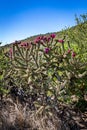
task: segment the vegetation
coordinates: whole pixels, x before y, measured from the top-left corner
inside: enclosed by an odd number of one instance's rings
[[[20,130],[28,128],[32,130],[47,130],[51,129],[54,130],[58,129],[60,130],[65,129],[80,130],[80,128],[87,128],[87,114],[84,113],[87,111],[87,14],[85,14],[76,19],[77,25],[71,28],[67,28],[67,29],[60,32],[54,33],[49,33],[45,35],[40,35],[28,38],[21,41],[16,41],[10,45],[0,46],[0,98],[1,96],[0,105],[0,129],[7,130],[16,130],[20,129]]]
[[[86,82],[87,76],[87,51],[86,53],[87,47],[87,16],[85,15],[81,15],[79,19],[76,16],[77,26],[67,29],[59,33],[48,34],[45,36],[46,35],[42,35],[23,41],[17,41],[11,45],[10,50],[7,46],[7,49],[2,47],[0,47],[0,89],[1,100],[4,94],[12,93],[17,87],[17,93],[20,89],[21,90],[19,95],[20,95],[24,98],[26,94],[26,98],[29,95],[33,95],[32,101],[34,106],[37,111],[41,108],[43,108],[43,110],[47,110],[48,108],[53,106],[53,102],[55,105],[58,101],[63,102],[67,104],[73,104],[72,96],[74,95],[77,99],[74,103],[74,105],[84,111],[87,105],[87,102],[84,97],[86,96],[87,92],[87,80]],[[38,99],[39,96],[40,100],[40,101],[36,100]],[[36,97],[34,101],[33,98]],[[84,106],[83,108],[83,104],[85,104]],[[43,98],[41,98],[42,95]]]

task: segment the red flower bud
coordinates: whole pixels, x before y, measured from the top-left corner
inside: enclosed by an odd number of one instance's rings
[[[20,46],[23,47],[27,48],[29,45],[28,43],[21,43]]]
[[[57,42],[64,43],[64,40],[60,39],[61,40],[57,40],[59,41]]]
[[[50,50],[50,48],[45,48],[44,52],[47,54]]]
[[[71,51],[69,48],[67,52],[69,55]]]
[[[72,52],[72,56],[73,58],[77,55],[76,54],[75,52]]]
[[[52,39],[55,38],[56,34],[51,34],[50,36]]]
[[[39,37],[36,38],[34,42],[37,43],[39,43],[41,39],[40,35]]]

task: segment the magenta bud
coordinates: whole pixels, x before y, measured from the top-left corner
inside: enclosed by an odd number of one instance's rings
[[[55,38],[56,34],[51,34],[50,36],[52,39]]]
[[[63,43],[64,43],[64,40],[60,39],[59,38],[58,42]]]
[[[72,56],[73,58],[77,55],[76,54],[75,52],[72,52]]]
[[[47,54],[50,50],[50,48],[45,48],[44,52]]]

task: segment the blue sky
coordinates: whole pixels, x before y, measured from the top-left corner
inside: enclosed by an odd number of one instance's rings
[[[3,45],[14,41],[14,40],[18,40],[26,38],[33,35],[42,34],[50,32],[54,32],[59,31],[64,28],[67,27],[75,25],[75,14],[77,14],[79,16],[81,14],[87,13],[87,0],[36,0],[0,0],[0,41],[4,42],[3,43]]]

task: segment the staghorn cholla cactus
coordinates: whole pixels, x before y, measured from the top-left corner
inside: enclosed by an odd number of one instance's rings
[[[51,76],[54,75],[54,70],[56,73],[56,68],[58,67],[59,61],[57,60],[62,60],[62,52],[60,56],[59,54],[59,50],[61,53],[62,51],[61,47],[58,48],[56,43],[58,42],[56,39],[56,41],[54,40],[55,36],[55,34],[51,34],[51,35],[47,37],[45,36],[37,37],[33,42],[27,43],[23,43],[15,42],[9,52],[10,52],[10,56],[13,72],[16,78],[20,77],[20,82],[23,81],[22,83],[29,85],[31,84],[37,88],[39,87],[39,90],[41,86],[41,89],[45,87],[45,89],[48,89],[49,83],[51,87],[51,83],[53,84],[52,78],[56,76]],[[64,42],[63,40],[58,41],[60,42]],[[57,75],[58,78],[61,78],[59,77],[61,76]]]
[[[79,53],[74,51],[74,45],[71,46],[69,40],[68,42],[65,36],[61,39],[54,38],[57,36],[54,34],[49,35],[51,36],[42,36],[38,37],[33,41],[28,43],[16,42],[14,43],[12,48],[10,50],[10,56],[12,67],[12,72],[14,77],[19,84],[23,86],[29,86],[31,92],[32,91],[37,91],[38,93],[44,91],[42,92],[46,95],[54,95],[57,99],[60,92],[60,91],[65,90],[65,91],[70,93],[70,95],[76,94],[78,95],[84,93],[82,90],[83,86],[85,88],[84,91],[85,91],[87,84],[85,81],[87,74],[87,68],[86,70],[87,63],[82,62],[79,57]]]

